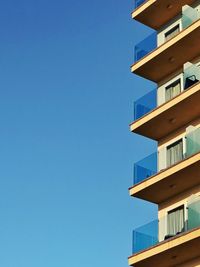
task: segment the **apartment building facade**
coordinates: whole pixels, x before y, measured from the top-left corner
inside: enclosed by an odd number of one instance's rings
[[[135,54],[134,63],[131,67],[132,72],[157,84],[155,89],[134,102],[134,121],[130,125],[130,131],[157,141],[157,150],[150,155],[134,164],[134,179],[133,184],[129,189],[130,196],[149,201],[158,205],[158,215],[156,220],[133,230],[133,251],[128,260],[130,266],[139,267],[167,267],[171,266],[190,267],[200,266],[200,0],[135,0],[135,8],[132,14],[132,18],[156,30],[152,34],[135,46]]]

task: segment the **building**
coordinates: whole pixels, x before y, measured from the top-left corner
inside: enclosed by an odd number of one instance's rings
[[[135,102],[134,122],[130,126],[131,131],[157,141],[157,151],[134,165],[134,183],[129,189],[130,195],[153,203],[158,204],[158,218],[154,221],[133,231],[133,253],[128,260],[130,266],[139,267],[167,267],[171,266],[190,267],[200,266],[200,81],[200,0],[135,0],[135,9],[132,14],[132,18],[156,30],[153,34],[135,46],[135,61],[131,68],[132,72],[140,76],[153,81],[157,84],[157,88]]]

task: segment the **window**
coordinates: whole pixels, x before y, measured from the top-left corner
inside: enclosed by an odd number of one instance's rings
[[[178,80],[174,82],[168,86],[166,87],[165,94],[165,100],[168,101],[175,97],[176,96],[181,93],[181,81],[179,78]]]
[[[167,217],[167,234],[165,237],[165,239],[172,237],[185,231],[185,222],[184,209],[184,205],[181,206],[168,212]]]
[[[165,33],[165,41],[168,41],[169,40],[180,32],[180,25],[179,24],[177,25]]]
[[[182,160],[183,158],[183,141],[182,139],[178,141],[167,147],[167,167],[169,167],[174,164]]]

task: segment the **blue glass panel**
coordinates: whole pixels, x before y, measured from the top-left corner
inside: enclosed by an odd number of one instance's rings
[[[156,220],[154,221],[136,229],[133,232],[133,248],[132,250],[133,254],[148,248],[158,243],[158,220]]]
[[[157,47],[157,33],[155,32],[149,36],[135,46],[135,62],[139,60],[146,55],[152,51]]]
[[[137,0],[133,1],[135,2],[135,8],[136,8],[143,4],[146,0]]]
[[[141,117],[155,108],[156,108],[157,104],[157,90],[155,89],[153,90],[136,101],[134,103],[134,120],[135,120]]]
[[[134,184],[136,184],[144,180],[157,173],[157,152],[154,153],[147,157],[134,164]]]

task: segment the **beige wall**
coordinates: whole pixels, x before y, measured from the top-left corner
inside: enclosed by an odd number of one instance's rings
[[[157,44],[158,46],[162,45],[165,41],[165,33],[167,32],[174,27],[179,24],[180,28],[180,32],[182,30],[181,15],[180,15],[176,17],[163,27],[158,31],[157,38]]]
[[[182,92],[184,87],[183,84],[183,74],[182,72],[177,75],[169,77],[169,80],[162,85],[158,87],[157,96],[157,102],[158,106],[159,106],[164,103],[166,102],[165,95],[166,87],[172,83],[178,80],[179,78],[181,82],[181,90]]]

